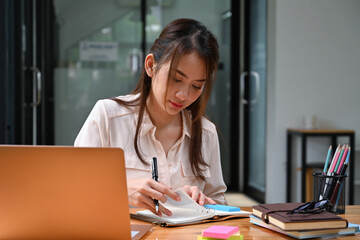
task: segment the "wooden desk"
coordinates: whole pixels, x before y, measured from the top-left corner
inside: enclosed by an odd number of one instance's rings
[[[249,222],[249,218],[238,218],[224,221],[201,224],[192,225],[183,227],[170,227],[166,228],[158,226],[154,226],[143,238],[144,239],[152,240],[173,239],[192,240],[196,240],[198,235],[201,235],[202,231],[207,228],[213,225],[224,225],[239,226],[240,232],[244,236],[244,240],[257,239],[267,240],[268,239],[295,239],[284,235],[255,225]],[[350,223],[360,224],[360,205],[354,205],[350,206],[346,206],[346,213],[338,216],[346,218]],[[345,236],[337,239],[342,239],[346,240],[355,239],[360,239],[360,234],[352,236]],[[131,223],[142,224],[150,224],[139,220],[131,219]],[[242,209],[247,211],[251,211],[251,208],[247,207],[243,207]],[[136,212],[136,209],[130,209],[131,212]]]
[[[354,204],[354,173],[355,165],[354,167],[355,145],[355,131],[351,130],[327,129],[298,129],[288,128],[287,131],[287,175],[286,202],[292,202],[291,195],[292,179],[291,175],[292,167],[292,140],[293,136],[297,136],[301,138],[301,178],[301,202],[306,202],[306,172],[307,162],[306,158],[307,152],[307,137],[330,137],[333,149],[337,149],[336,148],[338,144],[337,139],[339,137],[349,137],[349,145],[352,151],[349,161],[350,161],[349,176],[348,185],[349,183],[348,200],[350,205]],[[323,164],[325,163],[326,153],[326,149],[324,149],[324,155]]]

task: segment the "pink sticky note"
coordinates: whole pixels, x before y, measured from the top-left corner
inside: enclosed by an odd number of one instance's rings
[[[205,237],[209,237],[225,239],[229,238],[231,236],[238,231],[239,231],[239,228],[234,226],[221,226],[215,225],[204,230],[203,232],[203,236]]]

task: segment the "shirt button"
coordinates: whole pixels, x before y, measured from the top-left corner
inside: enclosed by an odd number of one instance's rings
[[[171,163],[168,163],[168,167],[171,167],[172,166]]]

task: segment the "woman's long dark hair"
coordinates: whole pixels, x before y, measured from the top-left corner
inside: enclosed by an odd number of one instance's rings
[[[189,156],[192,172],[198,178],[204,180],[203,169],[208,165],[204,160],[202,154],[202,117],[205,113],[206,105],[210,96],[219,58],[218,45],[216,38],[205,26],[196,20],[188,19],[178,19],[165,26],[158,39],[156,39],[150,51],[153,54],[156,65],[155,73],[159,70],[164,63],[170,62],[170,67],[168,81],[174,76],[174,70],[178,64],[182,56],[189,53],[196,52],[206,64],[206,82],[202,93],[198,99],[186,108],[190,112],[192,117],[191,138]],[[139,134],[146,106],[146,101],[150,93],[151,87],[151,79],[146,73],[143,67],[139,82],[133,92],[134,95],[140,93],[138,98],[131,101],[124,101],[117,98],[113,99],[119,103],[126,106],[139,106],[139,114],[134,141],[134,145],[137,155],[144,164],[148,164],[143,158],[139,148],[138,141]]]

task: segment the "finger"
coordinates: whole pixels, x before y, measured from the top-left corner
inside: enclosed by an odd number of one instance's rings
[[[168,216],[172,216],[172,212],[168,209],[164,207],[164,206],[160,204],[159,207],[159,212],[163,213]]]
[[[156,212],[156,207],[154,199],[147,197],[146,198],[144,202],[148,205],[152,207],[155,212]]]
[[[166,195],[173,199],[177,201],[179,201],[181,200],[177,193],[176,192],[172,190],[172,188],[168,186],[158,182],[155,181],[151,183],[151,187],[156,190],[152,196],[156,199],[157,199],[164,203],[165,202],[166,202]]]
[[[156,210],[156,206],[154,200],[151,199],[149,202],[147,197],[146,199],[146,202],[142,202],[143,206],[143,208],[145,208],[149,210],[156,215],[161,216],[162,216],[162,213],[166,214],[167,216],[171,216],[172,214],[172,212],[171,211],[160,204],[159,203],[158,213]]]
[[[146,208],[152,211],[152,212],[156,212],[156,209],[154,199],[150,198],[149,196],[138,193],[135,199],[136,199],[136,206]]]
[[[204,195],[201,191],[199,194],[199,198],[198,201],[199,205],[203,206],[205,202],[206,197],[205,194]]]
[[[153,206],[149,206],[149,208],[146,208],[149,210],[154,214],[159,216],[162,217],[162,214],[160,210],[157,212],[155,208]],[[154,203],[153,205],[155,206]]]
[[[144,203],[145,208],[149,210],[156,215],[160,216],[161,217],[162,217],[162,213],[167,214],[165,215],[171,216],[171,211],[165,208],[159,204],[159,208],[157,212],[156,209],[155,203],[153,200],[152,203],[148,204],[149,203]]]
[[[193,201],[194,199],[197,203],[199,198],[200,193],[199,189],[196,187],[194,187],[193,189],[192,187],[191,194],[190,196],[192,197]]]
[[[172,214],[172,212],[171,211],[160,204],[159,203],[158,213],[156,210],[156,206],[154,200],[148,197],[144,196],[143,202],[144,208],[148,209],[155,214],[159,216],[162,216],[162,213],[166,214],[167,216],[171,216]]]
[[[216,204],[216,203],[213,199],[209,197],[205,197],[205,203],[203,204]]]
[[[163,184],[161,184],[151,179],[148,179],[144,185],[139,186],[137,191],[143,195],[150,197],[150,198],[159,200],[163,202],[166,201],[166,196],[160,191],[162,191],[161,189]]]
[[[144,208],[149,210],[156,215],[161,216],[162,216],[161,212],[156,212],[155,204],[154,201],[150,202],[144,201],[138,201],[138,205],[137,203],[136,207]]]
[[[188,185],[186,185],[181,188],[184,190],[190,197],[191,195],[191,187]]]

